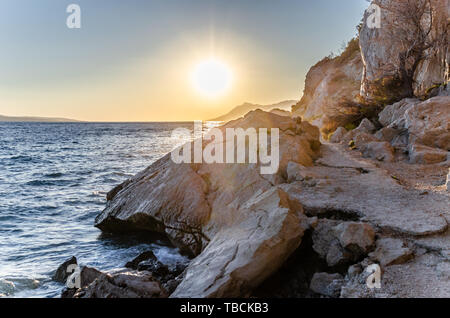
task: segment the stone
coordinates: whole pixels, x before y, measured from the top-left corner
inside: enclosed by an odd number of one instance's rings
[[[334,229],[339,223],[338,221],[325,219],[319,219],[314,229],[312,234],[313,246],[314,251],[322,258],[325,259],[329,267],[345,264],[351,261],[357,259],[350,252],[346,250],[341,246],[335,233]]]
[[[420,103],[420,100],[415,98],[405,98],[400,101],[384,107],[384,108],[378,115],[378,120],[384,127],[388,127],[401,130],[403,129],[407,129],[405,115],[406,111]]]
[[[148,259],[150,260],[145,260],[139,263],[138,267],[137,268],[138,271],[148,271],[152,273],[157,277],[164,277],[170,274],[170,271],[167,265],[165,265],[158,261],[152,260],[154,259]]]
[[[330,142],[333,143],[340,143],[345,135],[346,135],[347,131],[344,127],[338,127],[335,132],[334,132],[330,138]]]
[[[149,260],[153,260],[155,261],[159,260],[157,258],[152,251],[148,251],[144,252],[139,255],[131,261],[126,263],[124,267],[132,269],[136,270],[141,262]]]
[[[367,144],[374,142],[377,142],[378,140],[375,136],[367,133],[366,133],[363,132],[358,134],[353,138],[355,146],[358,148],[361,148]]]
[[[342,247],[349,250],[358,255],[365,255],[370,252],[374,245],[375,241],[375,232],[373,228],[368,224],[364,223],[352,222],[348,222],[346,223],[342,223],[336,226],[334,229]]]
[[[365,132],[371,134],[375,132],[376,128],[372,122],[366,118],[364,118],[361,122],[359,126],[358,125],[357,130],[361,132]]]
[[[97,279],[87,286],[78,290],[74,296],[74,298],[167,298],[168,296],[167,292],[163,289],[161,285],[150,273],[142,272],[124,272],[112,275],[110,274],[101,274]]]
[[[410,136],[410,143],[419,143],[431,147],[440,148],[444,150],[450,151],[450,96],[438,96],[417,104],[407,110],[404,115],[405,121],[405,127],[408,131]]]
[[[340,294],[341,288],[344,283],[343,277],[337,273],[333,274],[325,273],[315,273],[311,281],[310,285],[310,289],[314,292],[321,295],[337,298]]]
[[[447,161],[448,159],[449,152],[441,149],[428,147],[420,144],[415,143],[409,146],[409,153],[410,163],[421,164],[431,164],[443,162]]]
[[[416,99],[404,99],[397,103],[387,106],[379,115],[379,121],[387,129],[391,128],[399,130],[401,134],[395,137],[392,141],[392,145],[398,148],[408,148],[410,163],[416,163],[429,164],[442,162],[447,160],[447,153],[450,149],[450,114],[449,110],[450,100],[450,96],[437,96],[424,101]]]
[[[328,252],[326,256],[326,261],[328,265],[328,266],[332,267],[345,264],[354,259],[353,255],[342,247],[337,240],[333,240],[328,250]]]
[[[369,159],[361,158],[346,150],[340,145],[330,143],[322,145],[321,152],[324,156],[317,160],[315,167],[309,167],[309,171],[315,174],[318,179],[329,180],[330,184],[324,183],[320,190],[298,183],[280,185],[292,197],[302,203],[309,215],[329,217],[330,211],[343,214],[343,219],[357,220],[361,219],[374,225],[381,230],[403,236],[421,237],[445,232],[449,226],[446,217],[450,217],[447,194],[436,192],[430,195],[422,196],[401,184],[386,170],[377,166],[377,163]],[[430,167],[422,166],[410,167],[406,166],[401,167],[414,170],[425,176],[430,173]],[[439,181],[439,185],[443,185],[447,171],[445,168],[444,180]],[[335,190],[339,187],[339,191]]]
[[[377,240],[376,247],[375,251],[369,254],[369,256],[374,262],[378,263],[382,266],[398,265],[406,262],[414,257],[413,253],[406,245],[404,241],[400,239],[390,238],[383,238]]]
[[[187,266],[184,264],[176,264],[175,268],[170,268],[166,265],[158,261],[157,257],[156,257],[152,251],[146,251],[137,256],[136,258],[126,264],[125,267],[131,269],[141,271],[148,271],[152,273],[161,283],[166,284],[170,281],[175,280],[184,270]],[[168,285],[172,286],[173,282]]]
[[[74,296],[79,290],[88,286],[92,283],[99,277],[104,274],[93,267],[83,266],[73,273],[69,277],[67,281],[69,281],[76,286],[77,281],[80,285],[79,288],[65,288],[62,293],[62,298],[73,298]]]
[[[175,164],[168,154],[132,178],[107,204],[106,208],[96,219],[96,226],[103,231],[116,233],[139,231],[163,233],[183,252],[195,257],[186,270],[184,278],[173,293],[172,297],[218,297],[222,296],[239,297],[251,292],[261,281],[279,268],[300,243],[304,232],[309,226],[301,204],[295,200],[291,200],[287,194],[277,186],[276,178],[268,178],[261,175],[258,164]],[[218,128],[223,132],[228,128],[280,128],[280,166],[276,175],[286,180],[289,161],[309,168],[320,155],[318,129],[307,123],[299,122],[292,118],[256,110],[237,120],[232,121]]]
[[[313,244],[312,246],[314,250],[321,258],[326,259],[328,253],[333,242],[338,239],[335,236],[334,227],[340,223],[338,221],[326,219],[318,219],[317,223],[313,230],[312,237]]]
[[[278,189],[273,189],[265,193],[255,195],[248,200],[232,224],[222,228],[202,253],[193,260],[186,270],[184,279],[171,296],[175,298],[194,297],[202,298],[207,297],[235,297],[247,295],[280,267],[300,244],[307,223],[299,203],[291,200],[284,192]]]
[[[315,175],[308,171],[308,168],[297,163],[291,161],[288,163],[287,170],[287,181],[290,182],[309,180],[314,179]]]
[[[68,265],[77,265],[77,261],[76,257],[72,256],[72,257],[68,259],[60,265],[54,274],[52,278],[53,280],[61,283],[65,283],[67,279],[72,273],[67,270]]]
[[[365,144],[360,147],[361,152],[365,158],[371,158],[380,161],[389,162],[393,162],[395,158],[394,155],[394,150],[392,146],[387,142],[370,142],[366,144]]]
[[[400,135],[401,132],[397,129],[389,127],[383,127],[383,128],[376,132],[374,136],[381,141],[385,141],[391,143],[396,137]]]
[[[376,140],[376,138],[368,137],[370,135],[375,131],[375,127],[367,118],[363,119],[358,127],[348,132],[343,138],[341,142],[342,143],[348,146],[351,141],[353,141],[354,142],[356,137],[360,135],[361,137],[358,138],[364,139],[363,138]]]
[[[347,276],[349,279],[353,279],[357,277],[362,273],[363,269],[361,265],[359,264],[355,264],[350,266],[349,267],[347,272]]]

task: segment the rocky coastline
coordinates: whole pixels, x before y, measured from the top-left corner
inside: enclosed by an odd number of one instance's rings
[[[414,47],[415,55],[405,49],[405,42],[416,34],[403,34],[405,27],[394,23],[405,19],[407,1],[373,0],[382,8],[383,28],[375,30],[361,24],[358,37],[351,41],[340,57],[322,59],[307,75],[303,97],[288,114],[255,110],[218,128],[223,131],[229,128],[279,128],[280,166],[275,175],[262,175],[258,164],[175,164],[168,154],[108,193],[106,208],[96,217],[95,226],[108,233],[159,233],[192,259],[188,265],[171,268],[160,262],[150,251],[137,256],[120,270],[103,273],[85,266],[67,279],[81,278],[81,288],[65,289],[63,297],[88,298],[133,297],[172,298],[237,297],[450,297],[450,98],[449,77],[450,52],[448,48],[449,8],[441,5],[446,1],[414,1],[418,6],[425,5],[420,21],[429,25],[430,31],[424,35],[422,46]],[[369,288],[367,268],[376,263],[381,268],[381,288]],[[57,271],[55,279],[62,282],[68,278],[63,274],[67,266],[77,262],[72,258]],[[393,30],[406,38],[396,42],[392,37]],[[411,27],[408,32],[423,32]]]

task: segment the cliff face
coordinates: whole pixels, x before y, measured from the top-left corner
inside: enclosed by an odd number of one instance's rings
[[[305,119],[320,127],[322,131],[326,133],[334,130],[339,126],[343,126],[352,121],[358,116],[359,108],[358,96],[360,89],[363,66],[357,39],[353,39],[349,44],[347,48],[341,56],[334,58],[326,58],[319,62],[311,68],[306,77],[304,93],[302,99],[293,108],[294,115],[300,116]]]
[[[366,12],[360,33],[360,44],[364,67],[361,89],[361,94],[367,101],[386,103],[397,101],[405,97],[410,97],[414,95],[418,97],[426,97],[434,86],[438,86],[448,82],[449,76],[448,26],[449,20],[449,0],[375,0],[371,3],[379,6],[381,15],[380,28],[371,28],[366,22],[372,12]]]
[[[381,15],[380,28],[372,28],[366,23],[373,11],[368,10],[363,18],[359,36],[359,49],[357,39],[350,42],[348,47],[341,56],[333,59],[326,58],[312,67],[306,77],[304,94],[300,102],[293,107],[294,114],[312,122],[320,127],[322,133],[327,134],[341,126],[366,117],[370,114],[375,118],[376,112],[384,106],[408,97],[427,98],[439,95],[448,95],[450,91],[448,86],[450,53],[448,48],[450,0],[375,0],[371,3],[379,6]]]

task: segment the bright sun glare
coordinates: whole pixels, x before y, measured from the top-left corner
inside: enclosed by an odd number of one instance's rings
[[[202,62],[197,65],[194,69],[192,76],[192,81],[194,86],[198,92],[207,97],[217,97],[227,92],[231,85],[232,79],[232,73],[229,67],[224,63],[215,59],[210,59]]]

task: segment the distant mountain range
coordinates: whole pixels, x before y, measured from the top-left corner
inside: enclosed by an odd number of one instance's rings
[[[295,100],[287,100],[279,103],[268,105],[261,105],[249,103],[245,103],[232,109],[231,111],[226,114],[216,118],[209,120],[212,121],[228,121],[236,119],[244,116],[249,112],[254,110],[259,109],[266,111],[271,111],[275,109],[290,112],[292,106],[299,102]]]
[[[9,116],[4,116],[0,115],[0,122],[61,122],[59,123],[68,122],[79,122],[81,121],[71,119],[63,118],[42,117],[28,117],[30,116],[23,117],[19,117],[13,116],[15,117]]]

